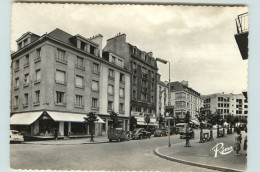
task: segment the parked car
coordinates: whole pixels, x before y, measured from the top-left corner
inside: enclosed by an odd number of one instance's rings
[[[195,135],[194,131],[190,128],[188,130],[188,135],[187,135],[186,128],[183,128],[180,132],[179,131],[180,135],[181,140],[182,138],[186,138],[188,136],[190,139],[193,139]]]
[[[157,129],[154,133],[154,137],[161,137],[166,135],[166,133],[164,133],[164,131],[160,129]],[[166,131],[166,130],[165,129],[165,131]]]
[[[24,141],[24,137],[19,131],[15,130],[10,130],[10,143],[17,142],[15,143],[20,143]]]
[[[137,139],[150,138],[151,137],[151,133],[147,131],[143,128],[137,128],[139,129],[135,129],[132,136],[133,139]]]
[[[109,142],[113,142],[111,141],[115,140],[119,142],[123,141],[124,140],[129,140],[129,138],[127,132],[125,131],[121,128],[109,128],[108,131],[108,136]]]

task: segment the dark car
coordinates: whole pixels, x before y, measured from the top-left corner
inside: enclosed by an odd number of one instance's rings
[[[154,137],[162,137],[163,135],[163,131],[159,129],[157,129],[154,133]]]
[[[188,133],[187,135],[186,128],[181,129],[179,132],[181,140],[182,138],[186,138],[187,136],[191,139],[193,139],[195,135],[194,131],[190,128],[188,129]]]
[[[137,139],[150,138],[151,136],[151,132],[146,131],[144,128],[137,128],[139,129],[135,129],[132,135],[132,139]]]
[[[116,141],[121,142],[123,140],[129,140],[129,138],[127,132],[126,132],[121,128],[110,128],[108,131],[108,136],[109,142],[112,142],[112,140],[118,140]]]

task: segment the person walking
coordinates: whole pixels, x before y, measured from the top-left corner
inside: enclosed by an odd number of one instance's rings
[[[239,152],[241,149],[241,139],[242,141],[241,133],[240,129],[237,129],[237,136],[235,138],[235,151],[236,151],[235,155],[240,155]]]
[[[245,130],[246,136],[245,134],[244,141],[243,150],[246,151],[247,151],[247,127]],[[244,156],[247,156],[247,152],[246,155]]]
[[[59,129],[55,128],[55,138],[57,141],[58,137],[58,130]]]

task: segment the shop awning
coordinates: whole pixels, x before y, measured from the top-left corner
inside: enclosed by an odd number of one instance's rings
[[[10,125],[29,125],[36,121],[41,115],[44,112],[40,111],[38,112],[29,112],[23,113],[13,114],[10,119]]]
[[[194,123],[196,125],[200,125],[200,123],[199,122],[195,120],[191,120],[190,122]]]
[[[88,116],[85,114],[72,113],[62,112],[47,111],[47,112],[54,121],[61,122],[71,122],[84,123],[85,121],[85,119],[84,118]],[[94,123],[105,123],[98,115],[97,117],[98,121]]]
[[[146,125],[148,124],[144,121],[144,117],[135,117],[137,120],[137,125]],[[151,117],[150,122],[148,125],[158,125],[158,122],[157,124],[156,119],[152,118]]]

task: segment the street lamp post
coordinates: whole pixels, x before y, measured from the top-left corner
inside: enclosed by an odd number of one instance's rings
[[[156,58],[156,61],[158,61],[164,64],[166,64],[168,62],[169,64],[169,79],[168,94],[168,106],[170,106],[171,105],[170,100],[170,61],[167,61],[163,59],[159,58]],[[170,138],[170,119],[175,119],[173,118],[168,118],[168,147],[171,147]]]

